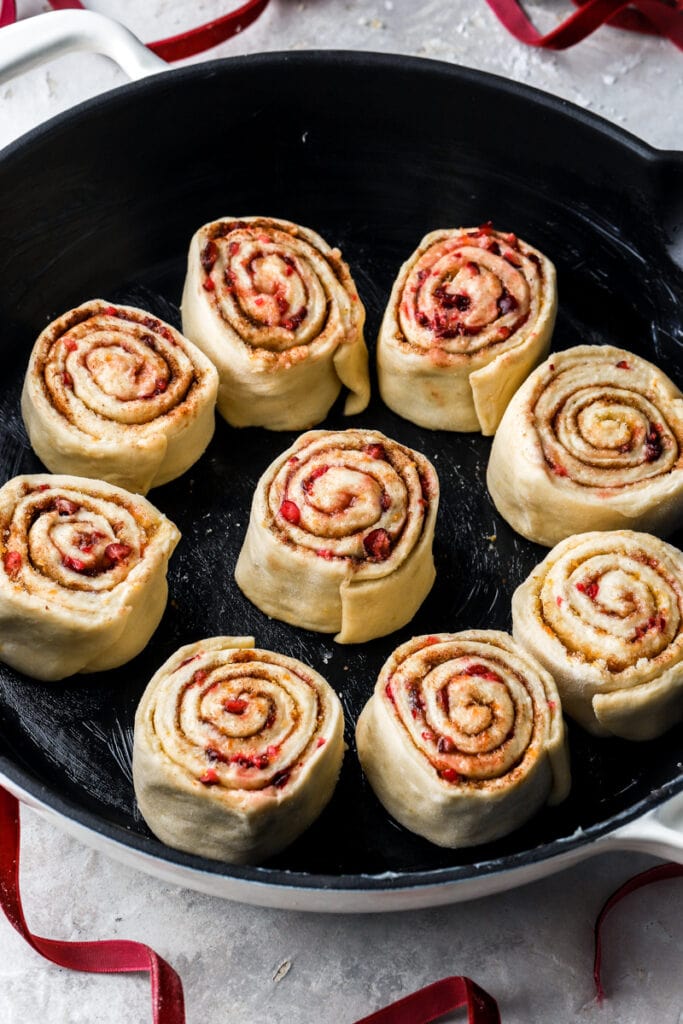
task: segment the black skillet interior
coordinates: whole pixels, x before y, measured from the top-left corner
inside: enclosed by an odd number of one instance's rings
[[[489,219],[547,252],[558,267],[560,307],[553,347],[608,341],[651,358],[683,386],[681,304],[683,297],[683,158],[655,152],[576,108],[498,79],[445,65],[403,58],[311,53],[266,55],[192,67],[111,93],[53,121],[7,150],[0,160],[0,297],[2,366],[0,480],[42,469],[27,442],[19,412],[19,394],[31,344],[47,320],[94,295],[141,306],[177,325],[188,238],[206,220],[257,213],[285,217],[312,227],[343,250],[368,311],[367,336],[371,349],[394,274],[425,232],[440,226],[474,225]],[[477,627],[510,628],[510,594],[545,552],[515,535],[495,512],[484,484],[490,439],[421,430],[385,409],[375,391],[371,405],[363,415],[345,420],[337,402],[324,427],[370,426],[427,454],[440,473],[442,496],[435,546],[438,580],[414,621],[396,634],[361,646],[339,647],[329,638],[269,620],[241,596],[232,577],[257,476],[295,436],[250,429],[237,432],[221,421],[206,455],[184,478],[151,493],[151,500],[176,522],[184,535],[170,568],[171,599],[161,626],[143,654],[116,672],[43,685],[0,666],[0,770],[57,810],[129,846],[183,864],[262,881],[319,887],[390,887],[472,876],[541,858],[605,832],[683,787],[680,725],[652,744],[596,740],[570,725],[574,788],[565,805],[547,810],[505,840],[473,850],[443,851],[391,822],[362,779],[353,746],[353,724],[389,651],[413,634]],[[150,835],[135,806],[130,771],[133,719],[137,702],[154,669],[180,645],[211,634],[254,634],[258,645],[297,657],[318,669],[339,690],[346,713],[349,748],[336,794],[321,818],[300,840],[265,867],[231,869],[169,850]],[[388,871],[394,878],[367,878]]]

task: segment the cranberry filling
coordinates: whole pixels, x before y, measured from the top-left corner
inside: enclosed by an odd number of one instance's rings
[[[315,469],[305,480],[302,485],[304,490],[307,494],[311,491],[314,481],[324,475],[330,469],[329,465],[324,465]]]
[[[201,686],[205,682],[208,677],[209,673],[207,670],[200,669],[195,672],[192,677],[191,684],[197,686]]]
[[[445,736],[441,736],[438,741],[437,747],[438,753],[452,753],[455,748],[454,744],[450,738]]]
[[[200,257],[202,266],[206,273],[209,274],[215,263],[218,255],[218,250],[215,241],[211,240],[205,245]]]
[[[439,771],[439,775],[446,781],[452,783],[456,783],[460,781],[460,776],[458,772],[451,768],[444,768]]]
[[[281,505],[279,510],[281,517],[293,525],[298,525],[301,517],[300,510],[296,503],[290,500],[285,500]]]
[[[216,769],[212,768],[208,768],[199,780],[201,784],[208,786],[219,784],[219,778]]]
[[[468,676],[479,677],[489,681],[501,682],[501,677],[496,673],[488,668],[484,665],[479,663],[471,664],[465,669],[464,674]]]
[[[272,781],[272,785],[278,788],[283,788],[289,780],[290,776],[290,771],[284,770],[279,772],[273,777]]]
[[[650,463],[660,458],[663,450],[663,445],[661,435],[661,427],[657,424],[650,424],[650,429],[646,440],[644,457],[646,462]]]
[[[213,279],[210,277],[206,277],[202,284],[203,289],[208,292],[213,292],[215,289],[215,285]]]
[[[131,553],[132,549],[129,545],[122,543],[111,543],[105,549],[104,554],[105,564],[110,568],[124,561]]]
[[[465,293],[452,293],[447,291],[444,286],[440,286],[435,289],[434,294],[439,300],[442,306],[447,309],[455,309],[461,312],[467,311],[471,305],[471,297]]]
[[[369,556],[379,561],[387,560],[391,553],[391,538],[385,529],[380,528],[370,532],[363,540],[364,547]]]
[[[55,501],[55,508],[60,516],[74,515],[79,511],[80,507],[79,505],[63,497],[58,497]]]
[[[500,315],[504,315],[518,308],[518,303],[515,297],[504,287],[501,296],[498,298],[497,303],[498,310]]]
[[[6,573],[10,576],[15,576],[21,568],[22,564],[22,557],[17,551],[6,551],[3,556],[3,563]]]
[[[226,700],[223,704],[224,709],[231,714],[240,716],[245,712],[248,707],[248,703],[245,699],[236,698]]]
[[[386,454],[384,446],[381,444],[368,444],[364,449],[365,453],[375,460],[386,460]]]
[[[595,600],[599,591],[599,585],[595,580],[587,583],[579,582],[576,585],[576,589],[580,592],[585,593],[591,600]]]
[[[329,549],[316,549],[316,555],[326,560],[330,560],[334,559],[335,555],[333,551]]]
[[[282,326],[289,331],[296,331],[306,317],[308,312],[306,306],[302,306],[299,310],[287,319],[282,322]]]
[[[63,339],[65,348],[70,352],[73,352],[77,350],[77,343],[74,339],[70,338]]]
[[[79,559],[66,555],[62,556],[62,564],[67,568],[80,573],[84,572],[86,569],[86,563]]]

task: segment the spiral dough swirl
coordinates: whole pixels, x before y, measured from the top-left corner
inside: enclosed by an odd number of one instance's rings
[[[505,635],[491,630],[416,637],[396,650],[382,669],[374,694],[360,719],[358,733],[359,753],[368,777],[383,803],[406,826],[444,845],[467,845],[505,834],[534,812],[546,799],[561,799],[567,790],[566,755],[559,700],[552,678]],[[488,820],[485,800],[496,803],[498,822]]]
[[[427,427],[493,433],[512,393],[547,350],[554,323],[556,304],[554,268],[548,259],[512,234],[497,231],[488,223],[476,229],[439,230],[428,234],[400,271],[386,311],[378,342],[378,363],[383,399],[399,414]],[[494,366],[485,374],[476,373],[494,362]]]
[[[236,571],[237,582],[250,599],[269,615],[325,632],[340,630],[346,643],[366,632],[382,636],[403,616],[411,617],[433,582],[431,547],[438,497],[438,480],[431,464],[424,457],[375,431],[351,430],[340,432],[314,431],[304,435],[267,470],[257,486],[248,532]],[[344,606],[370,596],[364,585],[374,583],[375,612],[357,607],[361,618],[355,622],[356,611]],[[406,586],[397,610],[393,605],[395,587]]]
[[[362,336],[365,312],[348,269],[338,249],[331,249],[317,233],[289,222],[265,217],[249,217],[237,220],[228,218],[203,225],[192,241],[182,306],[184,331],[215,361],[221,376],[219,410],[233,426],[261,425],[274,429],[301,429],[322,420],[344,384],[351,390],[345,412],[360,412],[369,402],[366,347]]]
[[[160,669],[148,686],[137,714],[134,751],[134,780],[141,809],[150,827],[168,843],[188,849],[180,794],[198,804],[195,814],[208,816],[201,836],[193,836],[191,850],[230,860],[258,860],[283,845],[310,823],[313,806],[317,814],[329,798],[341,763],[343,720],[337,697],[322,677],[293,658],[254,648],[252,638],[213,638],[183,648]],[[178,818],[175,835],[165,835],[174,814]]]
[[[555,677],[567,712],[596,734],[612,733],[634,739],[655,736],[683,716],[683,557],[677,549],[650,535],[627,531],[585,533],[560,542],[517,591],[513,600],[514,637],[536,656]]]
[[[80,670],[92,670],[124,663],[147,642],[162,614],[166,598],[166,568],[169,557],[179,538],[178,530],[147,501],[104,482],[65,476],[38,475],[14,478],[0,490],[0,637],[3,629],[3,614],[7,619],[6,629],[11,633],[13,610],[35,632],[34,643],[18,629],[15,637],[6,635],[0,645],[3,659],[38,678],[58,678]],[[116,639],[117,650],[109,649]]]
[[[143,492],[178,476],[201,455],[212,435],[218,380],[216,370],[201,352],[169,325],[139,309],[93,300],[63,315],[45,329],[34,346],[22,396],[22,408],[30,439],[39,456],[53,471],[90,475]]]
[[[683,507],[683,395],[658,368],[631,353],[609,346],[579,346],[553,355],[536,370],[511,401],[493,443],[487,481],[497,509],[515,529],[531,539],[549,545],[588,528],[603,529],[634,527],[665,533],[679,524]]]

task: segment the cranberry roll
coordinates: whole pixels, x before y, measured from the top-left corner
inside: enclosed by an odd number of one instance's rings
[[[609,346],[580,346],[554,354],[528,378],[509,404],[493,443],[487,474],[488,487],[498,511],[515,530],[531,540],[550,546],[573,534],[589,529],[604,530],[632,528],[666,534],[683,523],[683,394],[656,366],[626,351]]]
[[[40,335],[33,349],[22,393],[22,413],[31,444],[41,460],[52,472],[94,477],[140,493],[173,480],[187,470],[202,455],[214,432],[218,373],[205,355],[171,326],[141,310],[96,299],[86,303],[56,319]]]
[[[133,778],[138,805],[150,829],[168,846],[229,863],[258,863],[287,846],[315,820],[332,796],[344,757],[343,715],[339,699],[321,675],[293,658],[254,648],[253,638],[215,637],[183,647],[164,663],[147,686],[135,716]]]
[[[570,790],[569,759],[559,696],[551,675],[505,633],[483,629],[416,637],[396,649],[382,668],[374,692],[358,719],[356,735],[359,758],[371,786],[389,813],[408,829],[443,847],[465,847],[498,839],[522,825],[546,803],[560,803]]]
[[[237,564],[235,577],[244,594],[266,614],[303,628],[330,633],[341,643],[357,643],[381,636],[408,623],[431,589],[435,576],[432,547],[439,492],[437,473],[425,457],[373,430],[349,430],[338,432],[314,431],[304,434],[265,471],[256,488],[246,537]]]
[[[594,735],[613,735],[636,740],[655,738],[683,718],[683,553],[652,535],[628,531],[593,532],[570,537],[557,545],[513,594],[513,636],[553,674],[566,712]]]
[[[37,679],[57,680],[78,672],[93,672],[121,666],[142,650],[156,628],[167,604],[167,563],[180,537],[179,530],[146,499],[99,480],[43,474],[13,478],[0,489],[0,660]]]
[[[511,396],[548,351],[555,320],[557,304],[555,267],[543,254],[512,234],[496,231],[488,223],[476,229],[446,229],[430,232],[401,268],[392,290],[379,333],[377,355],[380,391],[384,402],[397,414],[423,427],[456,431],[479,431],[486,435],[494,434]]]
[[[198,230],[191,241],[182,305],[183,331],[216,363],[220,376],[218,411],[233,427],[261,426],[274,430],[300,430],[322,422],[344,385],[348,390],[344,412],[351,415],[366,409],[369,399],[368,357],[363,335],[365,311],[347,266],[338,249],[332,249],[317,233],[302,226],[268,217],[247,217],[237,220],[228,218],[208,223]]]

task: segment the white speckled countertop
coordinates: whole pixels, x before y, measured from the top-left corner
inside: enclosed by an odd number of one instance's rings
[[[435,910],[366,916],[310,915],[242,906],[168,885],[91,851],[28,809],[23,811],[22,882],[28,925],[40,935],[70,940],[124,937],[149,943],[181,973],[185,988],[188,1024],[327,1024],[350,1024],[378,1007],[444,975],[466,973],[498,998],[503,1023],[680,1024],[683,1020],[682,931],[683,884],[663,882],[635,895],[614,913],[607,926],[604,980],[610,997],[601,1008],[595,1004],[592,977],[592,925],[601,903],[621,881],[654,862],[642,855],[610,854],[506,894]],[[460,63],[528,83],[584,106],[661,148],[683,148],[683,58],[671,43],[605,28],[568,53],[535,52],[513,41],[481,0],[341,0],[273,0],[262,18],[238,37],[207,54],[206,58],[262,51],[332,47],[406,53]],[[0,1021],[4,1024],[41,1020],[48,1024],[144,1024],[151,1020],[148,982],[143,976],[115,977],[72,974],[52,967],[31,951],[0,917]],[[81,100],[124,82],[123,73],[105,58],[73,54],[0,87],[0,146]],[[146,4],[94,0],[88,6],[123,21],[143,38],[166,36],[226,11],[226,0],[151,0]],[[526,5],[541,30],[551,27],[570,5],[550,0]],[[38,0],[18,0],[22,18],[47,9]]]

